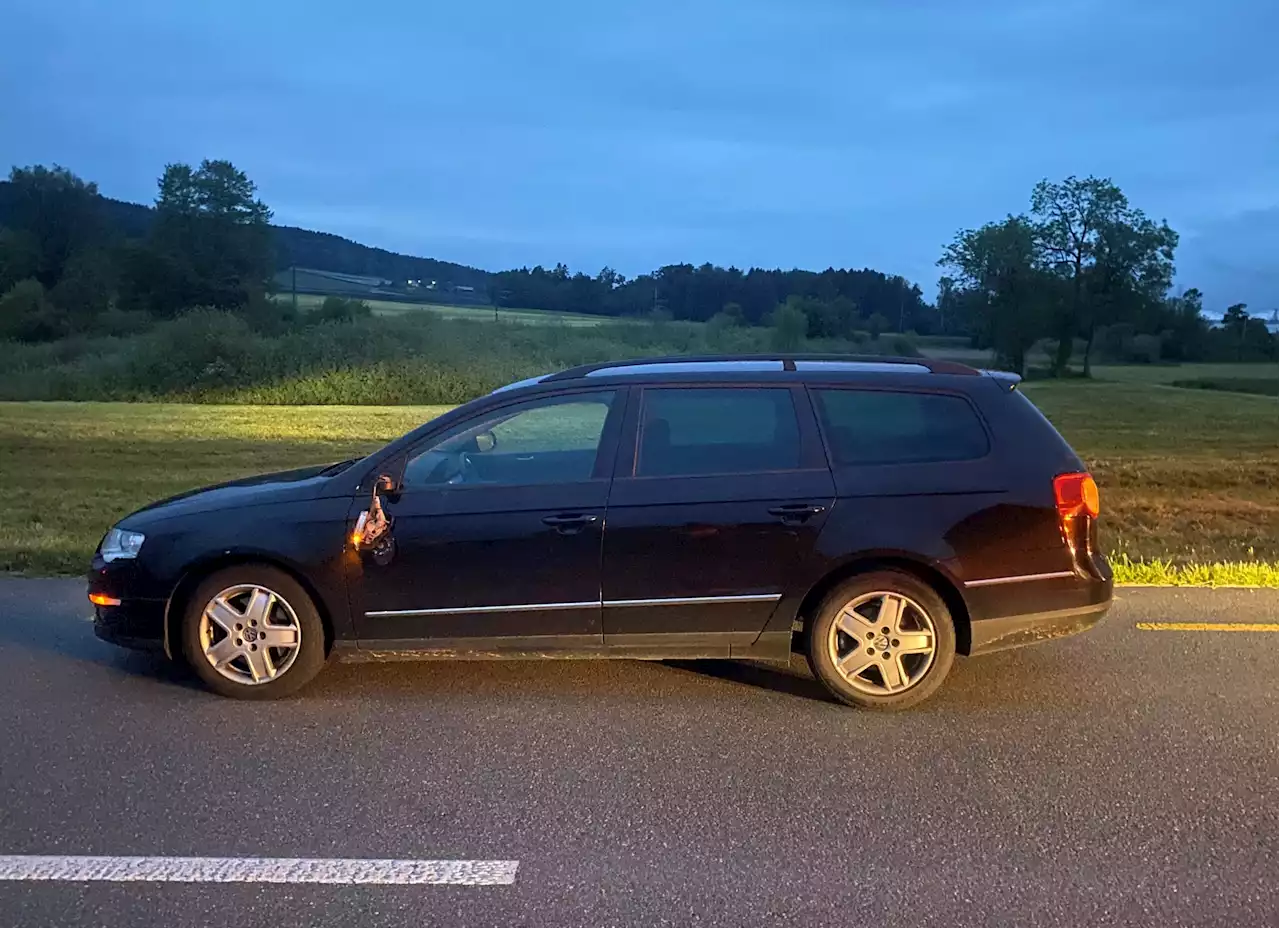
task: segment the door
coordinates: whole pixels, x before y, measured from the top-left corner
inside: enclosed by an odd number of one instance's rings
[[[601,542],[613,457],[622,414],[621,390],[576,391],[518,402],[482,414],[426,441],[408,454],[396,491],[383,497],[392,540],[389,557],[361,553],[359,635],[364,647],[446,647],[451,639],[504,639],[494,646],[514,648],[584,647],[601,644],[600,570]]]
[[[809,556],[834,500],[834,486],[808,402],[801,388],[784,385],[644,387],[624,429],[626,451],[620,452],[609,507],[602,576],[605,642],[609,646],[699,648],[751,644],[759,635],[804,558]]]

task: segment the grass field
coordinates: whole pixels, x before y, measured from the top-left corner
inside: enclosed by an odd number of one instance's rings
[[[186,489],[253,473],[336,460],[365,452],[441,413],[448,407],[251,406],[97,403],[2,403],[0,417],[0,570],[39,574],[80,573],[101,534],[115,520],[143,504]],[[1025,391],[1053,420],[1095,471],[1102,487],[1104,546],[1111,551],[1145,563],[1157,558],[1171,566],[1246,561],[1277,561],[1277,402],[1273,399],[1132,383],[1065,382],[1028,384]]]
[[[1280,374],[1280,363],[1189,363],[1184,364],[1130,365],[1095,365],[1092,370],[1095,379],[1148,384],[1169,384],[1181,380],[1266,380],[1274,382]]]
[[[472,306],[363,299],[375,315],[396,316],[411,313],[428,312],[443,318],[488,321],[495,320],[528,324],[585,327],[594,327],[606,323],[616,323],[620,321],[617,317],[607,317],[537,310],[499,308],[496,313],[492,306]],[[299,310],[305,311],[320,307],[326,296],[312,294],[299,294],[297,298]],[[289,294],[276,294],[277,302],[290,302],[293,297]]]

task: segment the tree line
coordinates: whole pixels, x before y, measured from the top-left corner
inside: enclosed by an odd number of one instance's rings
[[[1197,288],[1173,293],[1174,257],[1179,235],[1165,222],[1152,220],[1109,179],[1069,177],[1057,183],[1042,180],[1032,191],[1028,211],[957,233],[937,263],[949,272],[939,280],[938,311],[958,320],[977,347],[993,349],[1001,366],[1024,373],[1031,348],[1046,339],[1050,344],[1049,374],[1066,375],[1077,343],[1083,341],[1083,374],[1088,377],[1095,354],[1122,361],[1275,360],[1277,342],[1262,320],[1250,318],[1243,303],[1228,307],[1219,329],[1210,329]]]
[[[1151,220],[1108,179],[1072,177],[1035,186],[1027,212],[960,232],[943,250],[937,300],[929,302],[915,283],[871,269],[791,270],[672,264],[629,279],[608,266],[593,276],[560,265],[493,272],[371,249],[325,233],[271,226],[272,215],[247,175],[226,160],[205,160],[199,165],[167,164],[152,208],[105,199],[93,185],[60,166],[15,167],[0,188],[0,338],[43,342],[79,332],[125,334],[196,307],[230,310],[261,321],[288,317],[289,307],[268,299],[272,271],[293,263],[402,281],[404,275],[438,272],[485,290],[493,305],[601,315],[689,320],[723,326],[774,325],[779,345],[807,338],[847,339],[886,332],[964,336],[976,347],[993,350],[1002,366],[1025,372],[1033,347],[1048,345],[1050,373],[1063,375],[1082,350],[1085,375],[1095,354],[1113,360],[1235,360],[1275,357],[1275,338],[1239,304],[1230,308],[1217,330],[1206,321],[1199,291],[1172,292],[1177,233],[1165,223]],[[360,308],[334,305],[323,319],[351,318]]]

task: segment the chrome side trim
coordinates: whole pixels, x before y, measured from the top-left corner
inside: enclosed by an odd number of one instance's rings
[[[604,601],[603,606],[608,607],[671,606],[725,604],[759,602],[775,602],[781,599],[781,594],[748,594],[738,595],[664,598]]]
[[[530,612],[575,609],[599,608],[599,601],[583,602],[499,605],[491,606],[458,607],[423,609],[391,610],[370,611],[365,613],[365,617],[389,617],[497,613]]]
[[[368,618],[499,613],[530,612],[607,607],[706,605],[779,601],[783,594],[748,594],[720,596],[664,598],[581,602],[551,603],[420,609],[368,611],[363,614]]]
[[[1045,573],[992,578],[967,581],[963,585],[968,588],[991,586],[1054,579],[1064,579],[1076,577],[1075,571],[1058,571]]]

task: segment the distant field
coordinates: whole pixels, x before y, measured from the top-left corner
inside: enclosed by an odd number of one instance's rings
[[[495,320],[495,309],[490,306],[470,306],[363,299],[375,314],[393,316],[409,313],[428,312],[445,318],[490,321]],[[496,318],[501,321],[541,325],[583,326],[588,327],[621,321],[615,317],[604,317],[570,313],[561,313],[539,310],[498,308]],[[299,294],[297,298],[300,310],[314,309],[323,303],[325,296],[313,294]],[[276,300],[282,302],[289,302],[293,297],[289,294],[276,294]]]
[[[1128,365],[1095,365],[1091,371],[1096,379],[1135,383],[1166,384],[1181,380],[1244,380],[1255,379],[1275,382],[1280,372],[1280,363],[1189,363],[1184,364]]]
[[[114,520],[149,501],[194,487],[259,472],[338,460],[367,452],[448,409],[444,406],[241,406],[104,403],[31,403],[0,403],[0,570],[44,574],[81,572],[99,537]],[[1071,381],[1030,383],[1024,390],[1065,434],[1099,477],[1104,514],[1103,541],[1106,550],[1140,559],[1164,558],[1183,564],[1277,559],[1277,403],[1275,399],[1132,383]]]

